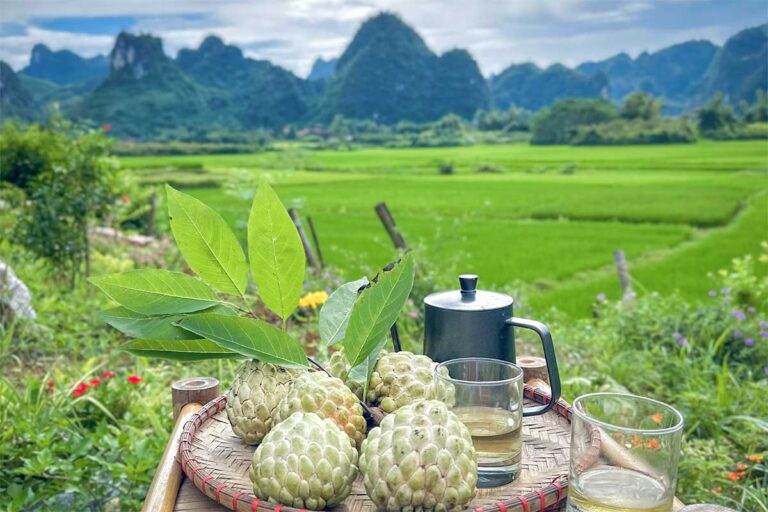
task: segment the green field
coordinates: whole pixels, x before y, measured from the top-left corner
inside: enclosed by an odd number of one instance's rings
[[[617,297],[620,290],[612,266],[612,250],[622,248],[630,259],[630,267],[639,289],[669,293],[677,289],[690,298],[703,297],[711,286],[706,274],[727,266],[731,258],[758,252],[760,242],[768,238],[768,144],[764,141],[703,143],[684,145],[613,147],[546,147],[521,144],[430,149],[362,149],[346,151],[308,151],[292,145],[257,154],[122,158],[123,166],[136,170],[145,182],[197,185],[189,191],[223,214],[242,237],[255,175],[264,174],[273,182],[285,203],[314,218],[326,260],[349,278],[368,272],[391,259],[395,253],[372,208],[377,202],[386,201],[407,241],[421,250],[421,260],[449,285],[457,273],[478,272],[485,287],[524,288],[530,303],[538,309],[554,306],[576,315],[588,314],[597,292]],[[451,163],[455,170],[453,175],[439,175],[437,166]]]

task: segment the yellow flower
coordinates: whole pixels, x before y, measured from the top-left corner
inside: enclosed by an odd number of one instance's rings
[[[326,302],[328,295],[325,291],[321,290],[322,291],[311,292],[306,294],[300,299],[299,303],[299,307],[303,309],[310,309],[314,310]]]

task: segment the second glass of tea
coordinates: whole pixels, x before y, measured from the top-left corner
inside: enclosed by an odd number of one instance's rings
[[[436,378],[455,388],[455,404],[452,410],[469,429],[478,458],[478,488],[496,487],[512,482],[519,474],[522,456],[523,380],[523,370],[512,363],[500,360],[481,358],[460,358],[440,363],[436,370]]]

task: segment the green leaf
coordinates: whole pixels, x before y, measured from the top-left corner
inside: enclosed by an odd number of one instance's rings
[[[185,315],[172,315],[150,316],[144,315],[120,306],[97,313],[103,321],[128,336],[153,340],[185,340],[200,339],[198,336],[173,324],[185,317]],[[232,316],[236,316],[236,312],[228,307],[221,305],[216,305],[206,311]]]
[[[395,322],[399,313],[406,301],[413,285],[414,275],[414,264],[409,254],[403,257],[401,262],[388,272],[383,272],[379,274],[378,282],[364,291],[356,301],[351,314],[346,332],[344,344],[344,352],[351,366],[354,367],[364,362],[375,349]]]
[[[243,358],[241,355],[223,348],[211,341],[203,339],[181,340],[159,340],[137,339],[124,344],[121,349],[132,354],[144,357],[188,361],[229,358]]]
[[[305,268],[305,257],[302,244],[294,224],[278,197],[268,183],[260,182],[252,206],[248,223],[248,253],[252,275],[259,289],[260,297],[267,306],[285,321],[297,307],[302,291]]]
[[[367,399],[368,382],[376,364],[378,356],[388,339],[385,337],[378,343],[362,363],[350,369],[347,379],[360,384],[363,391],[363,402]]]
[[[234,295],[243,295],[247,284],[247,266],[244,253],[237,239],[231,229],[219,214],[200,201],[171,187],[166,185],[170,224],[175,239],[179,248],[190,268],[206,282],[219,291]]]
[[[275,364],[282,366],[308,366],[306,356],[299,344],[282,330],[260,320],[241,317],[233,317],[210,313],[186,316],[177,324],[187,330],[212,341],[223,348],[263,362]]]
[[[162,315],[194,312],[208,308],[218,303],[218,298],[212,289],[203,282],[185,274],[155,269],[141,269],[115,274],[92,277],[90,281],[116,302],[133,311],[147,315]]]
[[[343,341],[351,312],[358,294],[358,290],[363,286],[368,285],[368,279],[364,277],[361,279],[343,284],[330,295],[323,306],[320,312],[319,327],[320,336],[323,343],[329,347]]]

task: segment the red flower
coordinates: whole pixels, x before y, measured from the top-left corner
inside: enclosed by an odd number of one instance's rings
[[[104,123],[102,126],[102,128],[104,132],[108,132],[111,131],[111,124],[107,123]]]
[[[110,371],[105,371],[102,373],[102,377],[105,378],[113,378],[115,375],[115,373]]]
[[[128,383],[131,384],[137,384],[143,382],[143,380],[141,377],[134,375],[129,375],[127,378]]]
[[[744,472],[730,472],[725,475],[725,476],[728,480],[735,481],[739,480],[740,479],[744,476]]]
[[[657,439],[651,439],[647,441],[646,446],[649,449],[657,449],[661,446],[660,445]]]
[[[56,385],[54,380],[48,380],[46,384],[49,391],[52,391],[55,387]]]
[[[73,390],[72,395],[73,397],[77,398],[84,394],[85,392],[89,387],[90,386],[86,383],[82,382],[78,384],[78,386]]]
[[[121,199],[123,203],[129,203],[130,201],[130,199],[128,195],[123,195]]]
[[[97,378],[94,378],[90,380],[90,384],[93,386],[97,386],[98,385],[102,382],[101,379]]]
[[[722,490],[721,486],[717,486],[712,489],[713,494],[714,493],[719,494],[723,491]]]
[[[747,469],[747,465],[743,464],[744,463],[740,463],[737,465],[737,469],[740,471],[744,471]]]

